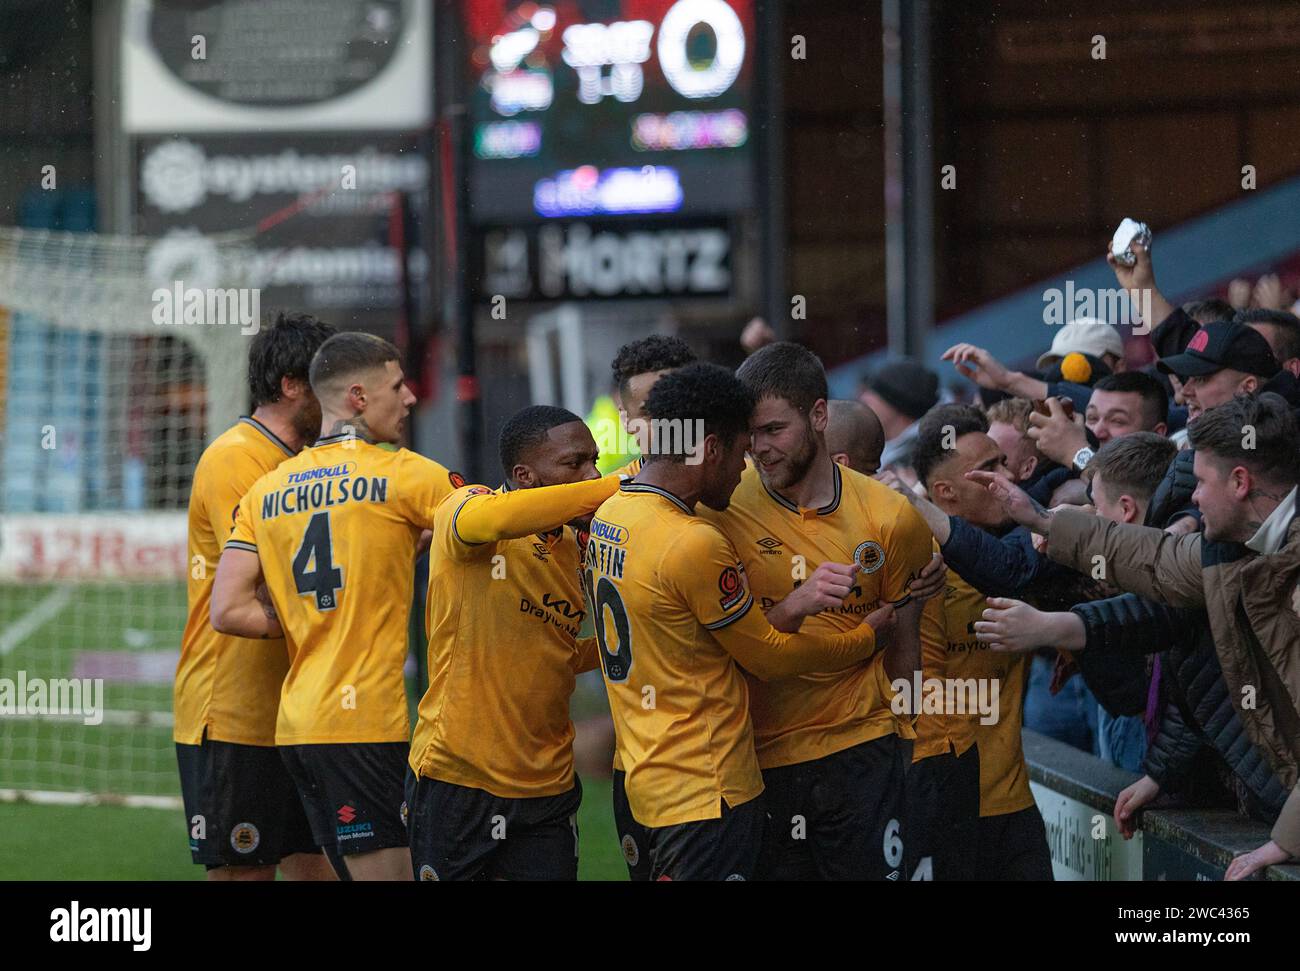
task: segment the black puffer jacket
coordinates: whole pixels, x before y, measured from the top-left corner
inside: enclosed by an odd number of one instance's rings
[[[1152,497],[1147,517],[1144,524],[1163,529],[1175,520],[1186,515],[1194,515],[1199,521],[1200,511],[1191,503],[1191,497],[1196,487],[1196,482],[1193,470],[1194,450],[1186,449],[1177,453],[1171,462],[1164,477]]]
[[[1100,652],[1089,650],[1075,655],[1075,661],[1085,682],[1100,704],[1114,717],[1141,715],[1146,711],[1150,675],[1147,657],[1103,648]],[[1162,528],[1173,518],[1195,509],[1190,500],[1196,484],[1191,468],[1191,452],[1179,452],[1171,462],[1164,479],[1149,503],[1143,524]],[[1146,629],[1152,624],[1161,625],[1165,623],[1164,615],[1153,617],[1150,608],[1155,605],[1134,595],[1111,597],[1116,622],[1131,627],[1149,637],[1154,635]],[[1195,637],[1195,629],[1187,628],[1187,636]],[[1185,466],[1179,460],[1187,455]]]
[[[1076,605],[1072,610],[1083,619],[1087,632],[1087,649],[1077,656],[1081,663],[1097,649],[1089,664],[1105,664],[1105,660],[1162,652],[1163,677],[1172,688],[1166,696],[1178,710],[1174,720],[1166,720],[1148,752],[1143,770],[1166,789],[1175,788],[1186,778],[1202,741],[1219,754],[1252,799],[1264,821],[1273,822],[1289,794],[1273,773],[1266,757],[1248,740],[1228,694],[1204,611],[1170,608],[1129,593],[1118,597]]]

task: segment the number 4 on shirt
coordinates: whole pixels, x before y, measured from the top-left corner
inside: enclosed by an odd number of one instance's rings
[[[323,611],[333,610],[337,604],[336,591],[344,586],[342,571],[332,563],[332,544],[329,511],[315,513],[310,519],[301,544],[293,560],[292,568],[298,594],[314,594],[317,609]]]

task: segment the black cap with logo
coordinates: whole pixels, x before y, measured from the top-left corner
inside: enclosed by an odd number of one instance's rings
[[[1226,368],[1236,370],[1266,378],[1275,375],[1281,368],[1265,338],[1247,325],[1229,322],[1213,322],[1205,325],[1195,334],[1182,353],[1160,359],[1156,364],[1160,371],[1183,378],[1209,375]]]

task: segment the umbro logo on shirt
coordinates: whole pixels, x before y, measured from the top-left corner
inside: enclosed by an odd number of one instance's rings
[[[756,541],[756,545],[760,547],[760,555],[780,555],[784,552],[781,548],[784,544],[775,538],[768,536]]]

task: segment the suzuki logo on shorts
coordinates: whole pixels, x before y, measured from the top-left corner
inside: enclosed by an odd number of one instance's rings
[[[337,810],[337,816],[339,821],[346,824],[353,822],[356,818],[356,811],[349,805],[345,804]]]

